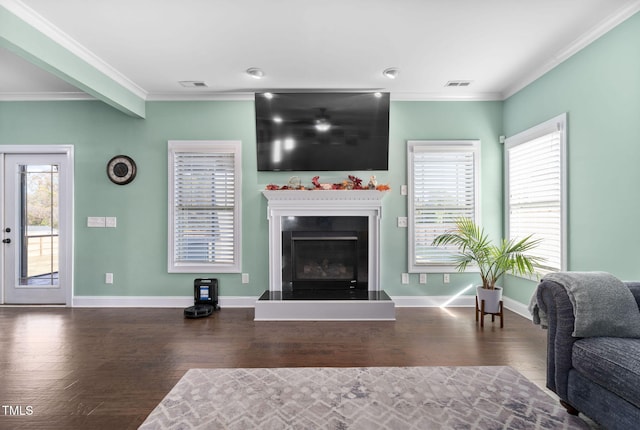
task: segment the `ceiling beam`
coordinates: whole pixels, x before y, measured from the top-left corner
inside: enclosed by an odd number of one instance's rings
[[[39,16],[34,18],[43,22],[43,28],[47,27],[50,31],[44,31],[32,24],[35,19],[23,19],[24,11],[9,10],[6,6],[0,3],[0,45],[37,66],[128,115],[138,118],[145,118],[145,96],[144,91],[116,76],[104,67],[100,67],[99,59],[94,56],[95,61],[88,61],[87,56],[91,54],[83,48],[69,40],[63,40],[66,36],[46,22]],[[60,37],[50,37],[51,31],[57,31],[63,39],[61,44]]]

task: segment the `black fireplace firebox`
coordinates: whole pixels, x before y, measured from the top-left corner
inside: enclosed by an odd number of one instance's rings
[[[290,217],[283,223],[282,244],[283,251],[282,286],[283,295],[299,298],[357,298],[368,293],[368,250],[367,217],[308,217]]]
[[[334,289],[355,288],[357,284],[358,236],[348,232],[342,233],[338,232],[316,233],[294,232],[291,237],[292,243],[291,249],[292,253],[292,280],[294,288],[311,289]]]

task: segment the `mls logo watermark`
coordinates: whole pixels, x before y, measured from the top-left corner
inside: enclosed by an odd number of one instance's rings
[[[29,416],[33,415],[34,411],[31,405],[22,406],[24,405],[2,405],[0,412],[5,416]]]

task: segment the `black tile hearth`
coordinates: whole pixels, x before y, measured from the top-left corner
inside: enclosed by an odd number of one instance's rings
[[[390,297],[383,291],[349,290],[336,290],[332,289],[320,290],[304,290],[284,292],[276,291],[266,291],[260,296],[259,301],[285,301],[289,300],[293,301],[302,300],[336,300],[347,301],[351,300],[370,301],[391,301]]]

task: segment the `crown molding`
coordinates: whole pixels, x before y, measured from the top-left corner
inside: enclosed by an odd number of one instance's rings
[[[0,6],[2,6],[53,41],[57,43],[120,85],[125,88],[138,97],[144,100],[147,96],[147,92],[121,73],[46,19],[34,10],[18,0],[0,0]]]
[[[501,100],[506,100],[568,59],[604,35],[608,32],[628,19],[640,11],[640,0],[633,0],[613,14],[602,21],[592,29],[575,40],[565,48],[557,53],[545,64],[528,74],[505,90],[500,97]]]
[[[232,93],[222,92],[208,92],[204,93],[182,92],[161,92],[157,93],[148,93],[145,101],[149,102],[160,101],[254,101],[254,92],[236,92]],[[499,93],[480,93],[454,96],[442,93],[391,93],[390,98],[391,101],[500,101],[502,100]],[[60,100],[91,100],[95,98],[85,93],[77,92],[52,93],[50,92],[36,92],[34,93],[0,93],[0,101],[37,101]]]
[[[192,92],[148,93],[146,101],[254,101],[254,92],[216,92],[210,91],[199,93]],[[502,100],[500,93],[469,93],[462,95],[454,95],[442,93],[398,93],[390,92],[390,101],[498,101]]]
[[[254,92],[217,92],[209,91],[207,92],[166,92],[148,93],[145,101],[243,101],[254,100]]]
[[[390,97],[391,101],[498,101],[502,100],[500,93],[495,93],[489,92],[485,93],[479,92],[478,93],[470,92],[459,94],[453,94],[446,92],[430,92],[432,93],[418,92],[413,93],[391,92]]]

